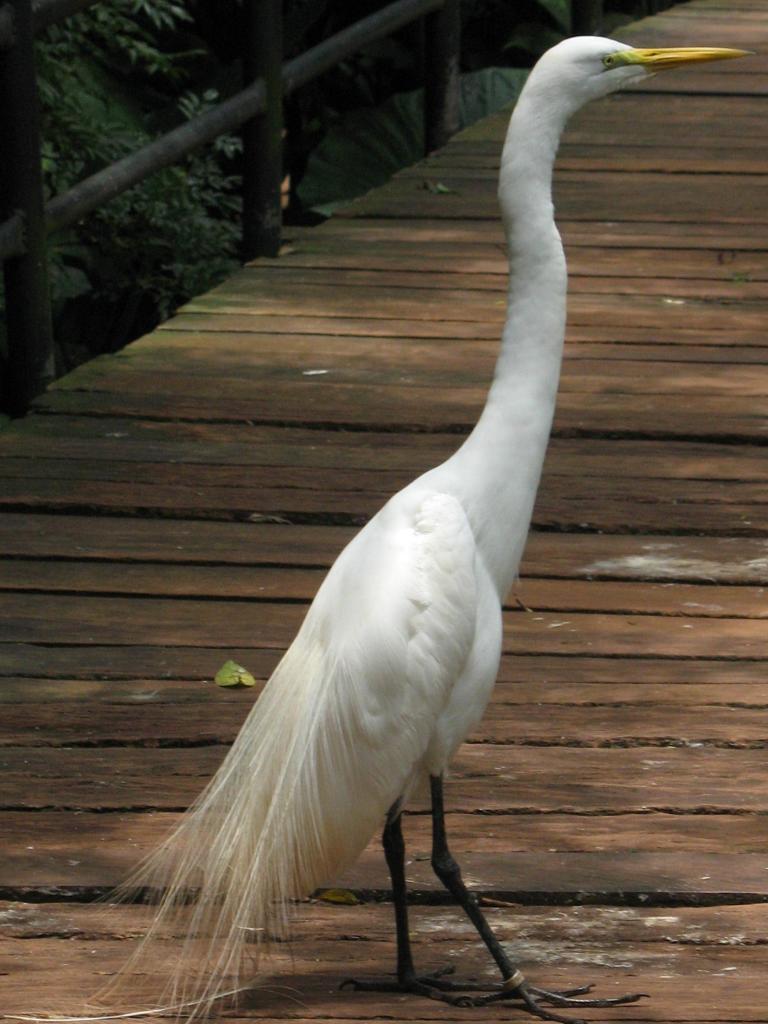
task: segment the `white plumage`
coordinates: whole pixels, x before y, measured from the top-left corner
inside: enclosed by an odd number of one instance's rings
[[[565,323],[566,265],[552,210],[551,173],[560,134],[568,117],[580,106],[660,67],[739,54],[735,50],[636,51],[618,42],[590,37],[567,40],[544,55],[532,72],[512,116],[502,158],[499,195],[509,244],[510,276],[507,317],[498,364],[485,408],[473,432],[452,457],[396,494],[342,552],[321,587],[297,635],[244,724],[223,765],[177,829],[132,882],[166,890],[149,939],[154,938],[193,890],[186,947],[173,970],[168,999],[192,1017],[210,1008],[221,992],[241,984],[243,953],[257,954],[270,936],[286,932],[290,901],[334,880],[354,861],[388,814],[399,830],[399,802],[425,777],[440,778],[458,745],[483,714],[497,670],[502,638],[501,603],[514,580],[526,538],[555,406]],[[486,938],[506,982],[506,993],[540,1016],[561,1018],[541,1006],[543,1001],[568,1006],[580,1001],[529,987]],[[408,955],[401,950],[400,983],[409,974]],[[144,941],[138,960],[158,953]],[[469,916],[479,910],[467,896]]]

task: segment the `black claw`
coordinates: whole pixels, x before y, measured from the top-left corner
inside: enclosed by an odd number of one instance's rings
[[[480,1005],[477,1001],[466,995],[456,996],[449,993],[473,991],[486,991],[489,986],[470,981],[448,981],[445,976],[455,974],[455,967],[449,966],[424,975],[414,976],[402,980],[372,979],[361,979],[349,978],[342,981],[339,986],[340,990],[349,989],[356,991],[379,992],[383,993],[398,992],[417,994],[458,1006]]]
[[[611,1007],[637,1001],[643,994],[631,994],[618,997],[583,999],[573,997],[576,993],[583,994],[591,990],[592,986],[586,986],[561,992],[553,992],[524,984],[509,993],[512,998],[518,997],[530,1013],[545,1020],[554,1021],[560,1024],[585,1024],[580,1019],[559,1014],[542,1006],[539,1000],[559,1007],[570,1008],[588,1008]]]
[[[558,992],[541,989],[524,983],[516,988],[498,991],[484,997],[474,999],[471,1005],[480,1006],[511,1000],[520,1001],[528,1012],[543,1019],[569,1024],[584,1024],[580,1019],[559,1014],[540,1004],[545,1003],[564,1008],[596,1008],[617,1006],[637,1001],[644,994],[633,994],[609,998],[580,999],[575,996],[584,994],[592,989],[592,985],[583,986]]]
[[[578,998],[592,991],[593,986],[589,984],[558,991],[552,991],[527,984],[523,982],[515,988],[498,990],[481,996],[455,995],[450,993],[484,990],[482,984],[461,981],[453,982],[444,980],[445,976],[454,973],[454,968],[450,966],[425,975],[409,977],[402,980],[359,980],[352,978],[346,979],[340,984],[341,989],[350,988],[356,991],[403,992],[421,995],[457,1007],[480,1007],[499,1002],[516,1001],[529,1013],[543,1020],[564,1024],[587,1024],[581,1019],[560,1014],[546,1007],[543,1003],[560,1008],[602,1008],[628,1004],[643,998],[645,994],[639,993],[607,998]]]
[[[518,990],[519,997],[523,1002],[526,1009],[533,1015],[545,1020],[559,1022],[559,1024],[586,1024],[586,1022],[579,1018],[575,1018],[558,1014],[553,1011],[544,1008],[530,995],[525,986],[521,986]]]
[[[550,1003],[562,1006],[585,1007],[607,1007],[631,1003],[643,998],[645,994],[640,993],[634,994],[629,994],[617,997],[582,999],[573,997],[585,994],[592,990],[593,986],[589,985],[560,992],[542,989],[535,986],[527,985],[526,987],[529,994]]]
[[[569,998],[586,994],[593,990],[594,984],[591,983],[564,990],[556,990],[555,992],[558,996]],[[544,991],[529,985],[529,990],[532,990],[536,992]]]

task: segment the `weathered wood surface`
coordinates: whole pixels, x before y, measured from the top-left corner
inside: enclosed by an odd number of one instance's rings
[[[633,1008],[589,1013],[595,1020],[722,1021],[720,1007],[728,1005],[732,1021],[762,1021],[765,1017],[754,996],[763,983],[764,906],[673,907],[557,906],[536,907],[488,906],[487,914],[503,940],[519,953],[526,969],[562,987],[574,979],[595,981],[601,991],[617,994],[630,988],[652,990],[654,997]],[[462,1021],[520,1019],[511,1009],[450,1010],[428,1001],[414,1014],[409,998],[359,994],[349,999],[338,993],[337,978],[380,974],[391,951],[389,909],[370,903],[358,906],[332,906],[318,902],[300,907],[294,943],[274,959],[274,973],[234,1019],[285,1020],[289,1002],[291,1020],[340,1019],[358,1021],[385,1018]],[[93,989],[118,967],[145,925],[146,915],[138,908],[125,908],[119,920],[76,904],[51,902],[44,904],[0,904],[0,915],[9,938],[0,944],[0,964],[9,971],[3,1007],[9,1014],[29,1005],[30,991],[36,1007],[77,1006],[84,986]],[[491,982],[492,974],[477,949],[468,926],[451,907],[418,906],[413,915],[412,930],[416,957],[426,970],[453,964],[458,971]],[[664,1015],[653,1011],[654,1003],[664,1003]]]
[[[533,978],[555,986],[594,980],[605,993],[640,989],[652,997],[632,1007],[588,1013],[596,1019],[700,1022],[763,1021],[768,1003],[768,714],[768,391],[765,103],[768,63],[760,57],[654,79],[579,114],[563,142],[557,173],[558,213],[571,274],[567,348],[555,428],[519,585],[506,603],[504,655],[489,713],[459,753],[448,790],[453,847],[498,929]],[[146,922],[140,906],[98,911],[88,902],[114,884],[157,842],[212,774],[338,551],[393,490],[455,449],[482,406],[504,313],[505,257],[493,192],[506,113],[475,125],[318,229],[292,229],[281,257],[249,266],[120,354],[95,360],[53,387],[27,419],[0,434],[0,945],[0,1014],[75,1009],[124,961]],[[359,900],[347,907],[311,900],[299,907],[295,943],[270,964],[264,985],[236,1016],[268,1020],[519,1019],[514,1008],[450,1011],[426,1001],[337,991],[342,977],[391,971],[393,944],[384,864],[375,840],[342,884]],[[418,963],[491,978],[467,921],[443,902],[428,862],[429,819],[418,803],[406,820],[416,909],[412,926]],[[638,45],[768,45],[767,0],[695,0],[616,33]],[[210,680],[229,657],[247,665],[259,681],[255,690],[221,691]]]

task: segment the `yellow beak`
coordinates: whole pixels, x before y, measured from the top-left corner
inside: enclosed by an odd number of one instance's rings
[[[752,51],[737,49],[706,47],[684,47],[680,48],[651,48],[620,51],[613,55],[617,64],[640,64],[650,73],[678,68],[689,64],[736,58],[752,55]]]

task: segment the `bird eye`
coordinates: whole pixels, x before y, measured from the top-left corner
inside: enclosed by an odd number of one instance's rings
[[[603,65],[606,69],[610,69],[616,65],[616,58],[614,54],[611,54],[604,56],[602,61]]]

